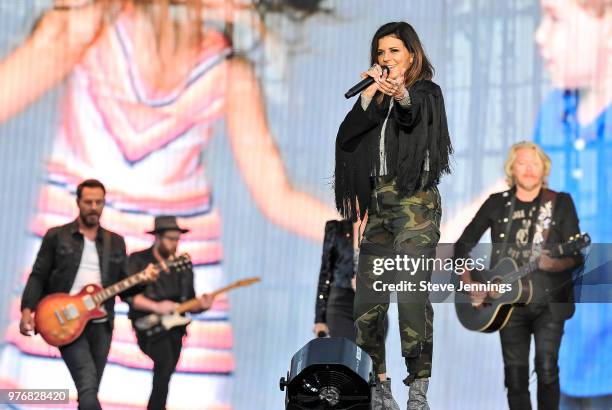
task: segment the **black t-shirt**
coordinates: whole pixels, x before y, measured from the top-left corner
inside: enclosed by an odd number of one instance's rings
[[[505,256],[512,258],[516,262],[519,267],[529,262],[532,252],[532,242],[534,230],[534,216],[537,217],[538,207],[539,202],[538,198],[530,202],[525,202],[521,201],[517,198],[515,203],[515,207],[510,218],[511,227],[509,233],[505,252]]]
[[[170,300],[180,303],[195,297],[194,282],[194,275],[192,269],[184,269],[179,271],[172,267],[168,272],[162,271],[156,281],[146,285],[143,295],[148,298],[155,301]],[[153,254],[153,248],[148,249],[133,253],[129,256],[128,263],[128,274],[133,275],[145,269],[149,263],[156,263],[157,261]],[[135,320],[151,313],[138,310],[130,306],[129,319]]]

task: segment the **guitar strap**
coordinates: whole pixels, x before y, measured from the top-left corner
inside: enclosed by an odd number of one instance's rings
[[[543,188],[540,197],[538,211],[534,213],[534,220],[532,220],[531,229],[536,231],[529,234],[532,242],[531,259],[538,257],[541,253],[542,249],[546,243],[549,234],[552,221],[552,217],[556,199],[556,192]]]
[[[109,261],[110,255],[111,241],[110,232],[104,229],[103,234],[103,243],[102,262],[101,280],[104,281],[104,279],[109,279],[108,274]]]
[[[506,203],[509,207],[508,213],[506,215],[507,221],[504,233],[503,241],[500,248],[499,253],[500,257],[504,257],[512,224],[512,217],[516,204],[516,197],[514,189],[510,189],[512,190],[506,191],[511,197],[510,203]]]
[[[101,285],[104,286],[110,283],[108,270],[109,264],[111,243],[111,239],[110,232],[106,230],[103,230],[102,256],[100,277],[101,281]],[[105,316],[105,318],[96,319],[92,320],[92,323],[102,323],[108,320]],[[102,311],[107,312],[103,302],[103,304],[99,307]]]

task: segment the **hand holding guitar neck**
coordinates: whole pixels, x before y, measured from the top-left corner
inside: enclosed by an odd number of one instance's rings
[[[144,283],[150,283],[156,281],[159,276],[160,270],[161,269],[168,273],[168,269],[165,263],[162,261],[157,264],[149,264],[142,273]]]
[[[187,312],[197,313],[208,309],[211,307],[215,297],[232,289],[250,285],[260,281],[259,277],[251,278],[237,281],[229,285],[208,294],[204,294],[200,296],[184,302],[176,306],[171,313],[165,314],[159,314],[153,313],[138,319],[134,322],[134,326],[137,332],[142,336],[149,337],[177,326],[185,326],[191,322],[191,319],[183,314]]]
[[[240,287],[247,286],[258,282],[262,279],[255,277],[237,281],[229,285],[214,291],[208,294],[204,294],[199,297],[187,301],[177,306],[174,312],[180,314],[187,312],[196,312],[201,311],[202,307],[209,305],[208,309],[211,305],[215,297],[230,290]]]
[[[200,306],[200,311],[205,311],[209,309],[212,305],[214,301],[214,296],[208,294],[204,294],[199,298]]]
[[[542,251],[538,261],[538,269],[548,272],[559,272],[574,268],[576,266],[579,264],[575,257],[559,257],[555,258],[550,250],[544,249]]]

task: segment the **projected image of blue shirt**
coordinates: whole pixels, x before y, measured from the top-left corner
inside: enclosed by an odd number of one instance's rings
[[[605,243],[612,243],[612,105],[610,105],[593,120],[587,123],[580,123],[577,117],[579,98],[578,91],[553,91],[542,107],[537,121],[534,139],[552,159],[552,165],[549,186],[553,189],[570,193],[576,206],[582,231],[590,234],[594,244],[590,262],[598,265],[607,261],[592,258],[606,259],[611,257],[602,252]],[[577,303],[575,316],[566,323],[559,359],[561,390],[564,394],[577,397],[599,396],[612,394],[612,340],[612,303],[583,303],[602,299],[601,294],[609,294],[612,287],[612,272],[608,263],[608,269],[600,270],[595,281],[595,275],[589,275],[589,269],[584,270],[585,274],[576,280],[575,292]],[[599,299],[593,297],[596,292]]]

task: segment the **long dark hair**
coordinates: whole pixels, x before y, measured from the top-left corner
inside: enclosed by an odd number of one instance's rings
[[[374,35],[371,45],[371,64],[377,63],[379,40],[384,37],[388,36],[392,36],[400,39],[408,50],[413,55],[414,60],[405,74],[404,82],[407,88],[419,80],[432,80],[434,73],[434,69],[427,56],[423,48],[417,33],[411,25],[405,22],[390,22],[380,27]]]

